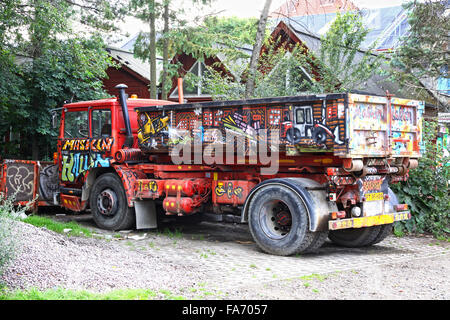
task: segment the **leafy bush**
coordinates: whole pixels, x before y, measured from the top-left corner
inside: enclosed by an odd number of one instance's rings
[[[438,237],[447,237],[450,232],[450,205],[449,196],[450,166],[449,158],[444,156],[442,148],[436,147],[437,123],[433,121],[424,121],[424,133],[423,137],[425,146],[425,150],[417,168],[410,171],[408,181],[394,185],[392,188],[397,195],[401,203],[408,203],[413,218],[405,222],[398,222],[395,226],[395,232],[400,234],[404,232],[415,233],[431,233]]]

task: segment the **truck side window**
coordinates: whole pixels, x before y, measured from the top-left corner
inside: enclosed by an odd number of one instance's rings
[[[77,111],[73,112],[65,112],[64,129],[64,138],[86,138],[89,136],[88,127],[88,115],[87,111]]]
[[[109,110],[104,109],[100,109],[98,110],[93,110],[92,113],[92,137],[110,137],[111,135],[111,111]]]

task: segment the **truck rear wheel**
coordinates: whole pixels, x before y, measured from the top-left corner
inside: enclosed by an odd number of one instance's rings
[[[307,209],[302,198],[290,189],[280,185],[268,185],[256,192],[251,200],[249,208],[249,228],[253,237],[261,249],[267,253],[286,256],[307,251],[316,249],[316,241],[323,239],[318,234],[309,231],[309,221]]]
[[[109,230],[118,230],[131,229],[135,227],[135,217],[134,208],[128,207],[127,198],[120,179],[115,173],[107,173],[100,176],[94,183],[90,196],[90,206],[94,221],[101,228]]]

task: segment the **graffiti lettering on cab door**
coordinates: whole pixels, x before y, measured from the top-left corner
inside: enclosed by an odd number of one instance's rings
[[[77,178],[84,175],[88,171],[93,168],[100,167],[109,167],[110,163],[111,157],[103,158],[101,154],[98,153],[92,154],[72,153],[67,155],[63,155],[62,160],[62,167],[61,180],[67,182],[76,182]]]

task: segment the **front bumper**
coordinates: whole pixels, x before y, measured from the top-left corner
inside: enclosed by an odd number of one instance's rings
[[[389,224],[391,224],[397,221],[408,220],[412,217],[410,211],[402,211],[400,212],[392,213],[380,215],[363,217],[343,219],[331,220],[328,222],[329,230],[336,230],[354,228],[358,228]]]

